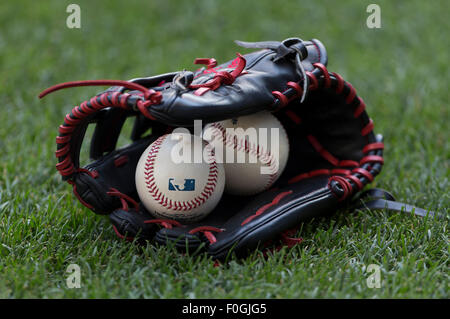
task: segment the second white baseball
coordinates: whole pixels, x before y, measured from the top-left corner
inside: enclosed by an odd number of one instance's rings
[[[229,120],[208,124],[203,131],[210,130],[211,138],[220,140],[224,146],[223,159],[226,178],[225,192],[237,195],[250,195],[255,194],[270,188],[279,177],[285,168],[289,154],[289,141],[285,129],[276,117],[267,111],[263,111],[250,115],[240,117],[234,120]],[[272,129],[278,130],[278,138],[275,143],[272,143],[272,134],[276,134]],[[250,139],[250,133],[253,128],[257,135],[257,141]],[[231,163],[226,157],[227,152],[233,153],[233,160]],[[242,129],[245,134],[230,134],[230,132],[239,132],[235,129]],[[245,157],[245,163],[239,163],[238,161],[238,156]],[[256,163],[249,163],[250,156],[256,157]],[[261,133],[266,134],[266,141],[262,144]],[[261,167],[265,167],[265,173],[261,172]]]

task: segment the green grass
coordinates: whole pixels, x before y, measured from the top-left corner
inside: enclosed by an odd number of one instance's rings
[[[112,297],[187,298],[251,298],[449,298],[449,236],[448,223],[449,191],[449,38],[448,1],[377,1],[382,11],[382,29],[372,30],[365,27],[367,1],[291,1],[278,5],[273,0],[243,1],[134,1],[77,1],[82,10],[82,28],[71,30],[65,27],[66,6],[74,1],[9,1],[0,1],[0,298]],[[195,57],[214,57],[219,61],[230,59],[238,51],[245,51],[233,45],[232,40],[280,40],[292,36],[320,39],[326,45],[329,55],[329,70],[342,74],[365,100],[377,132],[385,134],[385,167],[373,185],[391,190],[399,200],[440,212],[444,219],[419,218],[401,214],[366,212],[351,214],[343,212],[331,218],[304,224],[300,234],[306,241],[291,250],[284,249],[265,258],[258,251],[244,260],[234,260],[218,268],[205,256],[182,256],[171,248],[153,246],[139,247],[117,239],[107,218],[94,215],[74,198],[68,185],[61,182],[55,168],[55,136],[65,114],[76,104],[100,90],[100,88],[80,88],[55,94],[41,101],[36,97],[46,87],[64,81],[88,79],[126,79],[191,68]],[[369,274],[364,270],[370,263],[381,266],[382,288],[370,290],[365,283]],[[76,262],[81,268],[81,289],[66,288],[67,266]]]

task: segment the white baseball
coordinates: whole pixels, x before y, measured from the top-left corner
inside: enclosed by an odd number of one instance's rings
[[[209,124],[204,128],[211,130],[211,138],[215,141],[211,141],[215,146],[216,140],[220,140],[224,146],[223,159],[226,178],[225,192],[237,195],[250,195],[258,193],[267,189],[277,180],[285,168],[289,154],[289,141],[286,132],[284,128],[277,118],[267,111],[263,111],[251,115],[239,117],[235,120],[226,120],[219,122]],[[236,129],[241,127],[244,131],[250,128],[255,128],[257,133],[260,128],[267,128],[267,134],[266,145],[262,144],[258,134],[257,142],[249,140],[248,135],[235,135],[226,133],[229,128]],[[272,128],[278,129],[279,134],[278,143],[272,146],[271,139]],[[226,156],[226,152],[233,152],[234,156],[234,163],[227,162]],[[241,163],[237,162],[237,156],[240,152],[242,156],[246,156],[245,163]],[[262,174],[260,168],[264,166],[268,168],[269,174]],[[248,159],[250,154],[257,159],[256,163],[250,163]],[[278,148],[278,152],[273,148]]]
[[[224,191],[225,178],[223,164],[215,162],[213,148],[199,137],[188,134],[178,133],[162,135],[143,152],[137,165],[135,179],[138,194],[142,202],[149,212],[156,217],[174,219],[183,223],[195,222],[205,217],[213,210],[218,203]],[[175,146],[182,146],[184,150],[190,149],[191,154],[200,146],[200,152],[205,152],[208,162],[202,159],[201,163],[185,162],[178,163],[172,156],[172,151]],[[197,143],[193,142],[197,138]]]

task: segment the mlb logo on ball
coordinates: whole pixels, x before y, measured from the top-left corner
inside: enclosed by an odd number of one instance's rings
[[[169,185],[168,187],[170,191],[194,191],[195,189],[195,179],[184,179],[184,184],[182,185],[176,183],[174,178],[170,178],[169,181]]]

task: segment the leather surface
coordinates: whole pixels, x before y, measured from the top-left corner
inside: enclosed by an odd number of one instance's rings
[[[126,238],[132,239],[136,238],[140,241],[143,242],[154,237],[155,233],[158,229],[157,225],[144,222],[152,218],[149,215],[141,205],[139,209],[134,209],[124,210],[120,208],[116,210],[109,216],[110,220],[120,234]]]
[[[275,90],[283,90],[288,81],[299,81],[300,77],[290,61],[284,59],[276,62],[271,61],[276,54],[270,50],[262,50],[244,55],[247,62],[245,68],[246,74],[238,76],[232,85],[224,85],[215,90],[211,90],[200,96],[195,95],[193,90],[184,92],[175,90],[168,86],[162,92],[163,98],[161,104],[150,106],[149,111],[157,120],[167,124],[181,126],[191,126],[194,119],[200,119],[208,123],[249,114],[269,108],[273,103],[274,99],[271,92]],[[326,64],[327,58],[325,49],[319,40],[307,41],[308,58],[303,62],[306,70],[312,70],[312,63],[321,62]],[[198,73],[192,84],[205,83],[213,78],[214,72],[204,73]],[[216,67],[220,71],[230,71],[234,68],[228,67],[233,61],[229,61]]]
[[[224,203],[234,203],[234,211],[230,211],[228,207],[219,204],[217,209],[206,219],[199,223],[171,229],[161,229],[156,236],[156,240],[163,243],[167,240],[176,241],[178,246],[184,247],[186,239],[189,243],[190,239],[185,237],[191,229],[204,225],[218,226],[224,231],[216,234],[217,242],[208,246],[208,253],[215,258],[221,259],[225,257],[233,246],[233,252],[240,256],[244,255],[250,250],[254,249],[259,245],[275,238],[282,232],[312,218],[332,214],[336,209],[338,201],[328,188],[328,177],[321,176],[313,178],[254,196],[245,198],[237,196],[225,198]],[[266,205],[270,205],[276,196],[287,192],[291,192],[275,204],[269,207],[260,215],[245,224],[248,218],[257,213],[260,208]]]

